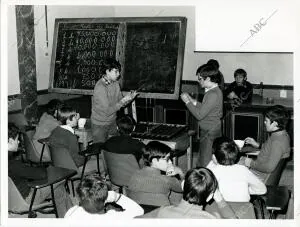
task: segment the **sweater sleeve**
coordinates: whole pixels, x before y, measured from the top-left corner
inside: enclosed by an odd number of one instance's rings
[[[208,92],[204,98],[202,104],[201,104],[197,102],[197,105],[195,106],[190,102],[186,104],[187,107],[194,117],[199,121],[206,117],[209,113],[215,106],[217,102],[218,96],[215,92]]]
[[[117,204],[123,207],[124,208],[124,212],[123,210],[122,215],[123,215],[127,217],[133,217],[141,215],[145,214],[144,213],[144,211],[142,207],[134,201],[126,196],[125,196],[121,194],[120,193],[120,197],[118,201],[117,200]]]
[[[257,159],[251,162],[250,167],[256,170],[267,173],[271,173],[275,169],[279,162],[282,156],[283,150],[282,152],[282,147],[279,141],[273,141],[271,145],[270,155],[267,158],[266,156],[262,157],[259,154],[257,158]]]
[[[117,97],[119,97],[120,98],[118,102],[112,102],[110,101],[107,93],[105,88],[102,86],[96,86],[94,90],[93,99],[94,97],[94,103],[93,108],[96,112],[100,112],[105,113],[105,115],[109,116],[117,112],[122,106],[120,100],[122,96],[119,85],[117,86],[116,87]]]
[[[245,174],[246,174],[249,186],[249,192],[250,194],[261,195],[266,193],[267,191],[267,189],[264,183],[256,176],[246,167],[245,168]]]
[[[227,219],[234,219],[238,218],[235,213],[233,209],[231,207],[225,200],[220,200],[222,201],[215,201],[217,205],[219,213],[220,213],[222,218]]]
[[[182,192],[181,182],[176,178],[175,177],[167,176],[169,179],[169,181],[170,189],[175,192]]]

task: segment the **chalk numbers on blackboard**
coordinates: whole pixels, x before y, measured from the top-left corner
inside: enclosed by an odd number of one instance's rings
[[[78,89],[93,89],[101,74],[101,67],[104,59],[111,57],[115,57],[118,31],[118,26],[108,26],[94,25],[84,26],[75,24],[70,27],[63,27],[59,29],[58,37],[56,62],[55,67],[55,74],[54,81],[55,87],[61,88]]]

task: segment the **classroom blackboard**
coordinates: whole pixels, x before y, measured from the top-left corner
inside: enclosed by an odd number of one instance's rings
[[[186,18],[182,17],[151,17],[147,18],[91,18],[69,19],[56,19],[55,24],[52,55],[51,62],[49,88],[50,92],[57,92],[73,94],[83,94],[92,95],[95,84],[101,77],[100,71],[105,58],[112,57],[120,61],[122,67],[120,84],[122,91],[138,90],[141,97],[173,99],[177,99],[179,95],[180,83],[182,75],[186,26]]]

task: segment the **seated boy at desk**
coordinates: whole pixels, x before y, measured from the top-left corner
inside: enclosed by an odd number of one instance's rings
[[[135,120],[130,116],[126,115],[116,120],[118,121],[117,122],[117,130],[118,128],[119,135],[111,137],[105,142],[105,146],[106,150],[113,153],[126,154],[133,154],[136,158],[138,162],[140,161],[142,156],[143,150],[145,146],[144,143],[137,139],[135,139],[131,137],[131,133],[134,131],[136,124]]]
[[[20,193],[29,205],[33,194],[33,191],[28,184],[29,181],[47,179],[47,169],[43,167],[32,167],[27,165],[20,160],[20,157],[17,153],[19,142],[19,135],[20,131],[13,123],[9,123],[8,126],[8,175],[12,180]],[[65,189],[64,184],[60,183],[54,185],[54,193],[57,210],[59,218],[63,218],[68,209],[72,207],[73,205],[71,200]],[[35,196],[34,205],[42,203],[46,199],[51,197],[51,192],[50,187],[47,187],[38,189]]]
[[[250,158],[245,158],[243,162],[246,166],[255,171],[259,172],[258,174],[261,179],[265,180],[269,173],[273,172],[281,159],[290,157],[290,138],[286,130],[286,127],[289,119],[289,115],[287,111],[282,105],[276,105],[268,108],[265,114],[265,119],[264,123],[269,136],[266,142],[261,145],[252,138],[248,137],[245,139],[245,143],[251,145],[256,148],[262,148],[259,154],[255,160]]]
[[[245,70],[243,69],[237,69],[234,73],[234,75],[235,81],[231,83],[225,91],[224,93],[225,97],[227,97],[229,99],[239,103],[247,102],[251,102],[253,93],[253,88],[251,83],[247,81],[247,74]]]
[[[84,162],[84,157],[79,154],[79,146],[78,142],[77,137],[74,133],[74,126],[76,128],[79,117],[74,108],[67,106],[64,107],[62,107],[58,113],[58,120],[60,121],[61,125],[55,128],[49,138],[49,142],[50,146],[56,146],[65,147],[69,152],[80,172],[82,170]],[[97,169],[97,159],[90,159],[86,164],[85,172],[90,172]],[[99,163],[101,174],[105,174],[103,163],[99,159]]]

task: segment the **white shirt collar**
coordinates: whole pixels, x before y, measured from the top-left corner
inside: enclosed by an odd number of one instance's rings
[[[210,88],[205,88],[205,93],[214,88],[218,86],[218,84],[215,85]]]
[[[74,129],[68,125],[61,125],[60,127],[69,131],[73,134],[75,133]]]

